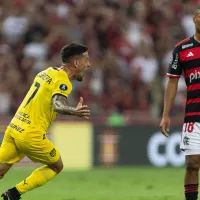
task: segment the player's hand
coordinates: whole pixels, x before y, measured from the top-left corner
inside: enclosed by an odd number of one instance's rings
[[[75,109],[75,115],[81,117],[86,118],[84,119],[89,119],[90,114],[90,110],[89,110],[87,105],[83,105],[83,99],[84,98],[80,97],[80,100]]]
[[[161,121],[160,126],[161,131],[164,136],[168,137],[168,133],[170,130],[170,118],[168,117],[163,117]]]

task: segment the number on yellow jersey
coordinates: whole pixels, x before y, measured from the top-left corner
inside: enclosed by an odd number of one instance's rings
[[[34,86],[36,87],[36,88],[32,94],[29,98],[24,107],[25,108],[35,96],[37,93],[40,87],[40,83],[36,82]]]

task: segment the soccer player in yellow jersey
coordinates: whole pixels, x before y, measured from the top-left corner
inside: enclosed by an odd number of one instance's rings
[[[31,175],[11,189],[9,189],[2,194],[3,200],[19,200],[22,194],[41,186],[56,176],[63,168],[62,160],[59,152],[53,144],[53,143],[46,138],[45,135],[50,125],[58,113],[68,115],[72,115],[89,119],[90,111],[87,105],[83,105],[83,98],[81,97],[79,102],[75,108],[67,104],[67,96],[71,93],[72,89],[71,80],[75,79],[79,81],[82,81],[85,71],[90,67],[88,52],[88,48],[83,45],[73,43],[63,47],[61,51],[61,58],[63,65],[59,68],[55,68],[51,67],[37,74],[31,87],[6,130],[2,144],[0,148],[0,178],[3,178],[6,173],[11,167],[15,163],[21,160],[25,156],[29,157],[32,161],[44,164],[45,165],[33,171]]]

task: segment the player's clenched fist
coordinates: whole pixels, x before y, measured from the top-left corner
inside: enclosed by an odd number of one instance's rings
[[[163,134],[164,135],[167,137],[168,137],[168,133],[170,129],[170,118],[168,117],[163,117],[161,121],[160,126],[161,131]]]

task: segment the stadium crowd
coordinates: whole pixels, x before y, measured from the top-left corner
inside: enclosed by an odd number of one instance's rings
[[[81,83],[73,82],[73,91],[69,99],[72,105],[79,101],[79,96],[83,97],[85,101],[90,107],[93,116],[108,116],[117,113],[127,117],[138,116],[142,113],[143,116],[159,117],[161,111],[164,86],[166,82],[165,74],[171,58],[171,54],[175,44],[181,40],[194,34],[194,28],[192,18],[193,13],[200,2],[197,0],[148,0],[8,0],[4,1],[0,1],[0,114],[6,114],[13,115],[27,91],[36,73],[50,66],[61,66],[59,54],[61,47],[66,44],[73,42],[88,44],[92,67]],[[185,83],[181,77],[178,92],[173,110],[173,115],[180,115],[184,112],[185,94]]]

